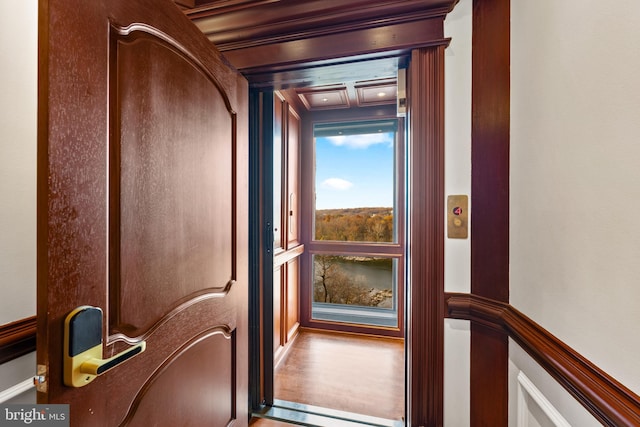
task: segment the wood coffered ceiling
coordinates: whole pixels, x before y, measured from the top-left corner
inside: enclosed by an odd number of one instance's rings
[[[357,81],[333,85],[298,88],[293,90],[307,110],[312,111],[332,109],[349,108],[353,106],[364,107],[392,104],[396,103],[397,93],[397,81],[395,77],[364,81]]]
[[[308,111],[331,109],[349,108],[351,103],[349,99],[348,90],[347,86],[343,84],[338,85],[324,86],[295,89],[295,92]]]

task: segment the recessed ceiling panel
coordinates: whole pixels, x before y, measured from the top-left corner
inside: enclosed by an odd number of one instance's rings
[[[362,107],[369,106],[395,103],[397,96],[397,86],[396,79],[385,79],[381,80],[358,82],[355,84],[357,104]]]
[[[309,111],[329,109],[349,108],[350,104],[346,86],[336,86],[297,89],[296,91],[299,97],[305,106]]]

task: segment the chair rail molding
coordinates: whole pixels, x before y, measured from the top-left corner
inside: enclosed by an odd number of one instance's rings
[[[36,317],[32,316],[27,318],[22,319],[0,326],[0,364],[10,361],[28,353],[35,351],[36,347]]]
[[[467,320],[494,329],[505,332],[595,417],[606,426],[640,425],[640,397],[534,321],[509,304],[471,294],[449,293],[444,295],[447,317]]]

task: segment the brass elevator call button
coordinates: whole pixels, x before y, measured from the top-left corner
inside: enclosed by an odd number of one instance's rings
[[[466,239],[468,236],[468,218],[469,213],[468,204],[468,196],[464,195],[452,195],[447,197],[447,237],[450,238]]]

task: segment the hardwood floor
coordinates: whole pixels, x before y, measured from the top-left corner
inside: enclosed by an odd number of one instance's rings
[[[394,420],[401,420],[404,415],[404,344],[403,340],[310,331],[302,331],[293,343],[287,354],[276,369],[274,397],[277,399]],[[277,426],[277,424],[256,424],[260,427]]]
[[[262,418],[253,418],[250,424],[251,427],[284,427],[293,426],[294,424],[287,423],[280,421]]]

